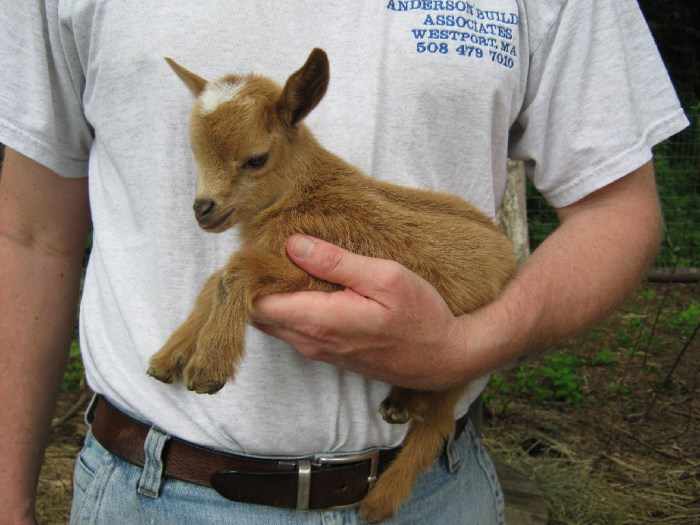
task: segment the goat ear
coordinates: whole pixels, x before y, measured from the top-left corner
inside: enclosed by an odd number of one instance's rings
[[[195,97],[199,96],[205,88],[207,81],[201,77],[183,67],[170,58],[165,56],[165,59],[173,70],[178,76],[188,87]]]
[[[309,56],[305,64],[288,78],[278,104],[279,112],[287,125],[294,126],[309,114],[322,99],[328,86],[329,80],[329,62],[326,53],[321,49],[315,48]]]

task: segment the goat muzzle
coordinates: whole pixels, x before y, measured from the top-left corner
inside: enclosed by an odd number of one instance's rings
[[[193,209],[196,217],[199,222],[205,221],[213,216],[216,206],[214,201],[207,199],[197,199],[193,205]]]

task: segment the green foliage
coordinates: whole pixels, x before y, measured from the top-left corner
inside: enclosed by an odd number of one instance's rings
[[[511,394],[513,390],[509,381],[505,379],[501,373],[495,373],[491,376],[489,384],[482,396],[484,406],[493,411],[503,415],[507,415],[513,413],[512,402],[513,398]]]
[[[533,370],[523,369],[522,376],[526,384],[533,385],[537,400],[541,402],[558,402],[575,407],[579,406],[583,397],[580,391],[583,381],[582,377],[577,371],[577,356],[556,352],[545,357],[543,365]]]
[[[693,336],[700,322],[700,299],[682,300],[682,296],[659,297],[653,289],[640,290],[639,300],[629,307],[632,311],[621,313],[616,319],[614,331],[602,328],[592,329],[586,340],[596,349],[577,356],[571,353],[555,352],[544,357],[539,363],[526,366],[507,372],[494,374],[483,396],[485,405],[491,412],[506,416],[513,413],[518,402],[527,402],[544,407],[559,407],[578,408],[585,402],[596,402],[595,394],[584,389],[584,375],[587,371],[590,377],[601,377],[600,373],[593,372],[594,367],[610,376],[603,385],[607,393],[618,398],[632,394],[632,387],[624,380],[631,362],[637,363],[642,374],[661,389],[663,381],[658,356],[666,354],[669,348],[662,343],[659,333],[673,334],[674,339],[685,340]],[[650,308],[653,313],[656,308],[660,309],[656,315],[649,315]],[[662,306],[655,304],[663,299]]]
[[[579,359],[574,355],[555,352],[544,357],[540,365],[521,367],[514,371],[509,379],[498,373],[493,375],[488,389],[484,396],[486,406],[500,413],[507,414],[512,411],[512,400],[527,397],[542,405],[556,404],[578,408],[583,400],[581,389],[583,385],[583,378],[578,371]]]
[[[619,352],[614,351],[606,347],[598,351],[592,359],[591,361],[591,365],[596,366],[617,366],[619,357]]]
[[[75,338],[71,344],[67,365],[63,377],[61,387],[62,391],[72,390],[80,387],[84,377],[84,371],[80,353],[79,342]]]
[[[700,301],[692,300],[689,305],[675,313],[668,321],[668,326],[672,329],[678,331],[678,333],[686,335],[690,333],[700,322]]]
[[[645,330],[646,317],[641,315],[631,314],[627,314],[622,317],[622,324],[619,328],[612,342],[611,346],[619,352],[623,352],[629,355],[634,355],[639,349],[640,341],[641,337]]]

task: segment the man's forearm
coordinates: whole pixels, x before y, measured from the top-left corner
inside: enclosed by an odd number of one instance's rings
[[[499,368],[508,363],[516,363],[562,338],[582,331],[596,323],[620,302],[644,274],[657,251],[661,229],[661,217],[651,165],[645,165],[637,171],[593,196],[571,207],[558,210],[563,223],[526,261],[507,285],[498,301],[463,319],[464,335],[467,339],[467,347],[479,352],[479,356],[472,356],[484,372]]]
[[[0,273],[0,331],[3,335],[0,345],[0,369],[4,375],[0,385],[0,444],[0,493],[7,497],[14,492],[16,496],[29,499],[13,504],[31,506],[42,458],[48,435],[49,424],[65,364],[71,337],[75,327],[75,311],[81,266],[79,261],[33,253],[31,248],[13,246],[13,241],[0,237],[0,260],[4,261]]]
[[[34,497],[44,448],[48,437],[50,421],[75,324],[76,307],[85,241],[90,226],[87,181],[62,179],[46,168],[7,148],[0,183],[0,335],[0,370],[3,376],[0,384],[0,523],[32,523],[34,519]]]

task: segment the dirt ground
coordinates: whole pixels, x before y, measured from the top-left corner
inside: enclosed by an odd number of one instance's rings
[[[499,385],[489,387],[485,416],[484,439],[492,454],[522,471],[542,488],[547,498],[553,525],[631,525],[652,523],[682,525],[700,525],[700,404],[697,399],[700,370],[700,337],[697,333],[700,287],[696,284],[645,284],[600,327],[585,336],[562,343],[555,350],[576,357],[573,373],[565,365],[549,362],[548,371],[529,380],[524,372],[505,373]],[[86,430],[80,410],[54,429],[39,483],[38,515],[42,525],[67,524],[70,508],[72,468]],[[62,393],[55,416],[65,415],[81,396],[80,390]],[[579,397],[566,398],[574,384]]]
[[[485,441],[493,455],[516,467],[537,483],[545,492],[551,511],[553,524],[604,524],[617,525],[650,524],[699,525],[700,520],[700,405],[698,394],[700,379],[700,285],[645,284],[617,311],[596,330],[583,337],[565,342],[556,349],[563,354],[576,356],[582,398],[577,409],[565,401],[542,400],[542,392],[525,388],[505,394],[491,385],[488,392],[492,395],[486,414]],[[550,381],[539,380],[553,390],[552,382],[563,377],[562,392],[566,392],[569,378],[552,360],[549,364]],[[511,386],[524,382],[522,373],[508,373]]]

